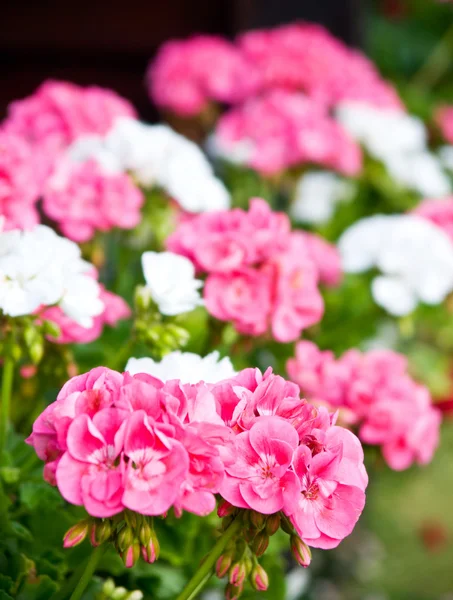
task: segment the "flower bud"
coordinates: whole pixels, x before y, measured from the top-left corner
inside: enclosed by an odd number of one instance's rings
[[[264,527],[266,523],[266,516],[261,513],[260,513],[256,511],[253,510],[249,511],[249,520],[252,526],[258,530],[262,530]]]
[[[229,573],[229,582],[233,585],[237,587],[242,586],[246,576],[247,572],[245,564],[241,561],[236,563],[230,568]]]
[[[254,589],[258,591],[263,591],[267,590],[269,583],[268,576],[266,572],[262,566],[257,563],[254,567],[251,574],[250,579],[251,584]]]
[[[311,552],[309,547],[296,535],[292,535],[290,540],[291,548],[292,555],[299,564],[304,567],[309,567],[311,560]]]
[[[127,589],[121,586],[116,588],[115,588],[113,592],[110,596],[111,600],[126,600],[128,593]]]
[[[281,521],[279,512],[269,516],[266,523],[266,533],[270,536],[274,535],[278,530],[280,526],[280,521]]]
[[[269,538],[268,534],[264,531],[262,531],[256,536],[251,545],[252,550],[257,557],[262,556],[266,550],[269,544]]]
[[[112,528],[109,520],[104,520],[102,521],[96,521],[92,524],[90,534],[90,539],[92,546],[97,546],[109,540],[112,532]]]
[[[231,566],[232,558],[230,554],[224,554],[226,555],[221,555],[217,561],[216,566],[215,568],[217,577],[222,578],[225,576]]]
[[[149,563],[153,563],[159,558],[160,550],[160,545],[156,534],[154,530],[150,530],[150,535],[149,539],[147,543],[142,545],[141,550],[142,556],[145,561]]]
[[[142,592],[139,590],[135,590],[133,591],[128,593],[126,600],[142,600],[143,598],[143,592]]]
[[[84,540],[88,533],[89,525],[89,519],[84,519],[86,520],[81,521],[69,529],[66,533],[63,540],[63,548],[70,548],[75,546],[79,544]]]
[[[124,551],[123,551],[121,555],[125,566],[128,568],[132,568],[139,558],[141,549],[138,540],[134,540],[132,544]]]
[[[286,533],[290,535],[294,535],[294,529],[291,523],[288,518],[284,515],[283,516],[282,514],[280,523],[282,530]]]
[[[235,586],[230,583],[226,585],[225,592],[225,600],[238,600],[243,590],[243,586]]]
[[[139,532],[139,540],[142,545],[145,546],[147,545],[151,537],[152,530],[148,520],[147,520],[145,516],[141,525]]]
[[[251,527],[243,530],[243,537],[245,541],[249,544],[253,541],[256,536],[258,532],[256,528]]]
[[[221,518],[234,515],[237,511],[236,507],[235,507],[225,500],[222,500],[218,507],[217,512],[218,517]]]
[[[130,527],[126,525],[126,526],[122,528],[117,537],[117,544],[120,551],[123,552],[133,544],[134,538],[134,532]]]
[[[115,584],[113,580],[114,579],[108,578],[110,579],[105,580],[103,585],[102,588],[102,593],[109,598],[110,598],[112,594],[115,590]]]
[[[61,334],[61,330],[57,323],[56,323],[52,321],[45,320],[43,323],[43,330],[44,334],[48,335],[53,338],[57,339],[60,335]]]

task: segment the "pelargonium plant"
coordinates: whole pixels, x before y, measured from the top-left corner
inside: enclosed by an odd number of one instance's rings
[[[47,80],[29,97],[12,102],[0,127],[0,361],[2,366],[0,425],[0,593],[6,598],[191,600],[224,587],[226,600],[254,598],[259,591],[272,600],[285,599],[284,574],[314,562],[304,582],[317,597],[319,577],[324,581],[340,568],[352,574],[351,556],[366,554],[361,544],[374,519],[358,521],[363,510],[376,511],[376,502],[365,503],[368,475],[405,483],[404,469],[426,489],[431,463],[441,439],[442,399],[451,398],[453,257],[452,198],[453,147],[451,106],[436,105],[428,123],[411,114],[393,84],[383,79],[372,61],[313,24],[296,24],[243,33],[232,41],[206,35],[164,43],[145,76],[152,97],[170,125],[142,123],[130,102],[108,89]],[[389,492],[390,515],[396,514],[394,496]],[[371,485],[367,495],[380,494],[380,485]]]

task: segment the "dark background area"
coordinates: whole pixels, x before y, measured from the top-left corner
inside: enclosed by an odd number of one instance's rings
[[[95,84],[111,88],[132,101],[144,119],[153,121],[158,117],[147,96],[143,83],[143,77],[149,60],[162,42],[171,38],[184,37],[201,32],[221,34],[232,38],[236,33],[252,28],[275,25],[301,19],[322,23],[334,34],[354,46],[360,46],[362,40],[361,13],[365,0],[68,0],[2,0],[1,4],[0,35],[0,65],[2,84],[0,88],[0,120],[5,116],[8,102],[30,94],[46,78],[64,79],[84,85]]]

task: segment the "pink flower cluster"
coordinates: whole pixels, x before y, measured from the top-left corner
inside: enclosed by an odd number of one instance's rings
[[[158,105],[182,115],[195,115],[202,111],[211,99],[223,103],[236,103],[253,93],[256,87],[257,79],[237,48],[231,43],[217,36],[200,35],[186,40],[176,40],[164,43],[155,61],[150,65],[147,76],[150,93]]]
[[[453,144],[453,106],[446,105],[448,106],[443,106],[438,109],[435,115],[435,119],[444,139],[451,144]]]
[[[342,127],[330,116],[325,108],[300,92],[273,90],[259,97],[252,98],[240,106],[233,108],[220,117],[215,130],[215,141],[222,156],[239,156],[238,160],[266,175],[272,175],[290,167],[308,163],[318,164],[338,171],[349,176],[356,175],[362,167],[362,154],[359,146]]]
[[[163,515],[173,506],[178,515],[183,509],[203,516],[214,509],[216,492],[237,508],[256,510],[266,516],[283,510],[304,542],[315,547],[332,548],[351,532],[363,509],[367,479],[360,442],[352,433],[337,426],[325,408],[316,408],[300,398],[298,386],[272,374],[270,369],[263,375],[257,369],[247,369],[232,379],[212,385],[201,383],[195,385],[183,384],[176,380],[164,383],[148,375],[121,374],[101,367],[69,380],[56,399],[36,420],[28,443],[33,445],[39,457],[46,462],[45,478],[56,484],[64,498],[71,503],[84,506],[91,516],[110,517],[126,508],[144,515]]]
[[[84,88],[67,82],[47,81],[40,86],[34,94],[10,105],[7,118],[1,125],[0,140],[0,215],[6,216],[6,228],[18,227],[24,229],[40,222],[35,203],[45,193],[43,209],[47,216],[56,221],[65,235],[78,242],[90,239],[95,230],[107,230],[113,227],[132,228],[139,222],[143,196],[126,174],[105,174],[93,163],[60,166],[67,161],[61,157],[69,145],[81,136],[88,134],[105,134],[112,126],[117,117],[125,116],[134,117],[136,113],[131,104],[112,91],[92,86]]]
[[[421,217],[430,221],[442,229],[450,238],[453,242],[453,196],[437,199],[430,199],[422,201],[414,210],[413,213]]]
[[[140,222],[141,216],[140,210],[145,199],[141,191],[126,173],[106,173],[96,161],[90,160],[80,163],[62,159],[44,189],[43,208],[46,214],[57,223],[65,236],[77,242],[82,242],[90,240],[96,231],[107,231],[113,228],[132,229]]]
[[[271,330],[274,339],[283,342],[291,341],[298,338],[302,330],[318,322],[323,315],[323,301],[318,288],[319,281],[335,285],[341,277],[341,265],[335,249],[315,235],[291,231],[288,217],[282,213],[273,213],[264,199],[251,199],[249,212],[239,209],[202,214],[183,222],[167,240],[167,249],[190,258],[199,272],[208,274],[203,292],[207,310],[215,317],[223,321],[231,321],[240,333],[256,336],[262,335]]]
[[[3,229],[28,229],[39,223],[39,218],[36,205],[40,192],[40,183],[35,171],[35,158],[31,147],[24,139],[17,135],[0,130],[0,215],[6,220],[3,224]]]
[[[214,36],[197,36],[185,41],[172,41],[164,44],[149,69],[147,78],[150,95],[158,105],[182,115],[193,115],[199,113],[206,105],[209,100],[234,104],[268,90],[304,91],[318,103],[329,106],[348,100],[360,101],[384,108],[403,108],[394,88],[382,79],[371,61],[358,52],[350,49],[319,25],[299,23],[266,30],[255,30],[241,35],[235,44]]]
[[[312,401],[324,403],[330,406],[347,409],[350,418],[359,428],[359,437],[364,443],[380,445],[385,459],[391,468],[398,470],[406,469],[414,462],[425,464],[431,460],[438,443],[441,414],[433,405],[428,389],[414,382],[407,372],[407,362],[405,357],[392,351],[372,351],[363,354],[356,350],[349,350],[337,361],[331,351],[321,351],[313,342],[301,341],[296,345],[296,356],[287,362],[287,370],[292,380],[299,384],[301,391]]]
[[[239,47],[248,61],[259,72],[262,89],[281,88],[291,90],[303,90],[317,101],[327,105],[333,105],[343,101],[359,101],[383,108],[401,108],[402,105],[394,88],[382,79],[371,61],[362,54],[349,48],[319,25],[306,23],[296,23],[269,30],[258,30],[245,33],[238,40]]]
[[[49,338],[54,342],[61,344],[66,344],[75,343],[82,344],[89,343],[97,339],[101,335],[105,324],[113,327],[121,320],[131,317],[131,310],[125,301],[119,296],[106,290],[101,283],[100,299],[104,304],[104,311],[99,315],[93,318],[93,325],[88,328],[83,327],[62,312],[61,307],[55,306],[51,307],[40,313],[40,317],[44,320],[50,321],[59,326],[60,334],[57,339]]]
[[[136,113],[131,104],[111,90],[100,88],[95,86],[83,87],[67,82],[47,80],[32,95],[24,99],[13,102],[9,107],[8,116],[4,124],[5,129],[21,136],[36,147],[50,155],[54,155],[64,149],[81,135],[88,134],[106,134],[117,117],[124,116],[135,117]]]

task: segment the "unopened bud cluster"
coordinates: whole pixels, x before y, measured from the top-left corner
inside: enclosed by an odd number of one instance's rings
[[[153,563],[158,559],[160,548],[156,533],[153,526],[153,519],[127,510],[122,513],[111,518],[104,519],[88,518],[81,521],[66,532],[63,543],[65,548],[73,547],[81,543],[86,537],[94,547],[107,542],[112,542],[127,568],[131,568],[136,563],[140,556],[148,563]]]
[[[152,355],[158,359],[175,350],[182,348],[187,344],[189,337],[189,333],[177,323],[179,317],[164,317],[159,311],[157,306],[153,301],[147,288],[142,286],[137,288],[135,296],[135,315],[134,329],[137,340],[145,344],[149,349]]]
[[[290,535],[290,547],[295,560],[302,566],[307,567],[311,560],[311,553],[309,547],[302,541],[285,515],[281,513],[266,515],[253,510],[237,509],[226,501],[222,501],[218,508],[218,516],[223,519],[222,527],[225,531],[236,519],[240,519],[243,526],[235,538],[231,540],[216,563],[216,573],[219,578],[228,577],[225,594],[227,600],[234,600],[240,597],[247,579],[254,590],[259,591],[267,590],[269,582],[267,573],[258,561],[268,548],[270,539],[280,528]]]

